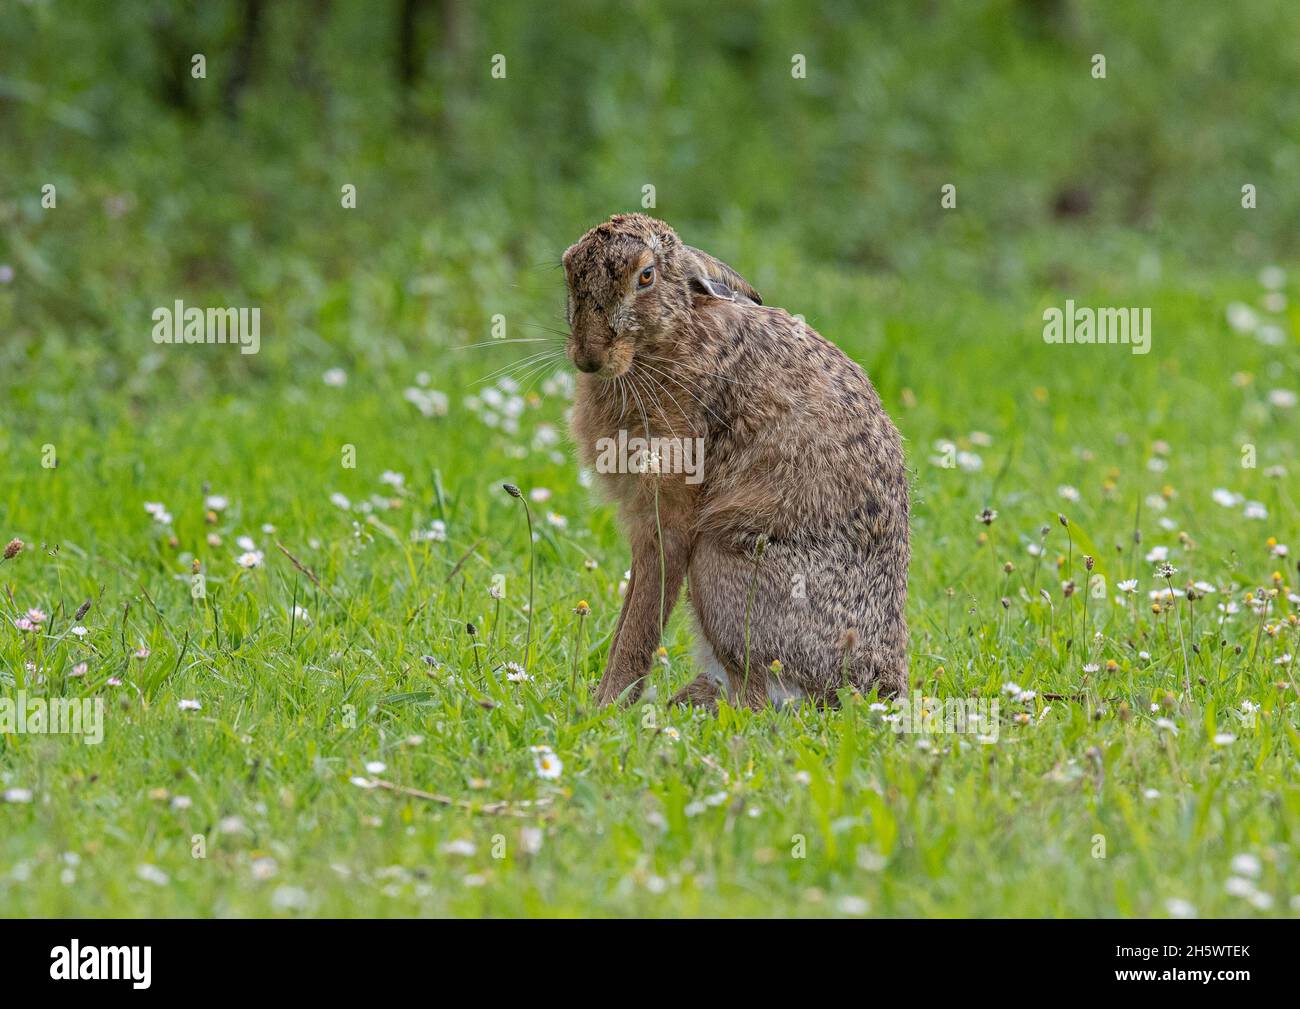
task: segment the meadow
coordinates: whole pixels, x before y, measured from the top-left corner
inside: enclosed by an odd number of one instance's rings
[[[703,27],[682,4],[640,26],[658,43],[644,80],[619,71],[616,56],[643,43],[599,23],[585,3],[539,13],[503,4],[479,28],[512,54],[524,87],[496,104],[485,82],[448,104],[439,76],[402,111],[331,65],[332,97],[282,111],[297,78],[267,70],[232,118],[195,82],[198,110],[166,110],[145,93],[143,56],[79,45],[107,12],[57,22],[37,3],[0,26],[47,32],[0,81],[5,144],[0,228],[0,689],[4,696],[102,700],[102,741],[0,725],[0,913],[15,916],[1294,916],[1300,908],[1298,465],[1300,295],[1296,146],[1273,127],[1295,105],[1296,54],[1254,44],[1299,22],[1281,5],[1171,33],[1167,19],[1107,4],[1069,31],[1002,23],[996,3],[914,31],[889,14],[765,12],[762,33]],[[799,314],[863,365],[904,436],[912,482],[911,697],[842,695],[840,708],[691,711],[648,700],[624,710],[593,705],[629,559],[610,508],[594,496],[566,437],[573,381],[565,361],[534,356],[564,336],[562,249],[611,212],[642,208],[642,180],[658,179],[655,214],[747,275],[771,303]],[[185,303],[263,306],[260,351],[152,342],[150,310]],[[1151,350],[1046,343],[1044,311],[1075,304],[1150,308]],[[730,84],[758,80],[776,125],[803,129],[809,153],[761,132],[711,135],[709,109],[746,101]],[[598,75],[579,113],[528,78],[578,44],[625,46],[562,71]],[[1090,79],[1088,57],[1107,18],[1127,30],[1112,52],[1156,52],[1132,72],[1162,82]],[[690,630],[677,612],[652,677],[660,700],[692,678]],[[789,36],[812,33],[837,76],[789,99]],[[365,52],[371,27],[344,8],[317,40],[325,53]],[[644,87],[655,97],[649,128],[679,148],[630,147],[623,118]],[[889,97],[878,134],[844,134],[863,94]],[[915,713],[961,700],[985,717],[957,732]],[[1259,119],[1203,98],[1224,72]],[[580,118],[581,159],[537,123]],[[738,147],[726,187],[701,176],[731,138]],[[401,116],[447,119],[440,131],[397,130]],[[1018,103],[1030,141],[997,132]],[[117,74],[111,117],[93,73]],[[562,12],[589,20],[581,40],[566,37]],[[1260,184],[1259,209],[1241,206],[1241,183]],[[959,201],[944,211],[938,189],[952,174]],[[872,44],[877,60],[856,70],[849,51]],[[916,69],[940,53],[956,58],[944,73]],[[269,30],[289,34],[307,23],[282,14]],[[58,185],[57,207],[40,206],[45,181]],[[1101,84],[1135,101],[1091,98]]]

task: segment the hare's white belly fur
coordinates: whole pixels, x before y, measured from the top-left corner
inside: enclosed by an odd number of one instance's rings
[[[718,687],[721,694],[734,703],[737,694],[731,687],[727,672],[703,634],[697,634],[698,645],[697,658],[702,674]],[[787,678],[783,681],[770,675],[767,682],[767,698],[776,707],[789,703],[797,703],[804,698],[804,693],[798,685]]]

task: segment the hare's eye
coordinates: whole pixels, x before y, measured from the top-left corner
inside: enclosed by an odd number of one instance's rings
[[[638,278],[638,287],[643,289],[649,287],[653,283],[654,277],[654,265],[649,265],[642,270]]]

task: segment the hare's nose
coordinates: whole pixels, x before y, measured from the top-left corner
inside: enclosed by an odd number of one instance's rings
[[[592,357],[584,354],[574,354],[574,364],[577,369],[585,373],[595,373],[602,367],[601,363]]]

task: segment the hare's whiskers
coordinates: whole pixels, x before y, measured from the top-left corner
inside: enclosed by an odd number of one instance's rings
[[[667,372],[656,368],[642,360],[641,362],[648,369],[673,382],[702,407],[727,430],[731,430],[730,425],[711,408],[685,384],[674,376]]]
[[[644,397],[638,396],[638,400],[642,405],[643,418],[647,428],[647,438],[651,437],[648,427],[648,412],[655,412],[656,401],[652,393],[652,389],[642,384],[640,380],[649,377],[644,375],[638,376],[630,369],[626,374],[629,382],[634,389],[639,391]],[[667,423],[667,418],[662,409],[658,411],[658,418]],[[643,404],[650,402],[651,406],[648,411]]]
[[[550,351],[543,351],[506,365],[493,371],[477,380],[475,384],[483,384],[501,375],[539,360],[549,355]]]
[[[522,384],[536,375],[556,366],[565,359],[563,355],[552,355],[532,363],[513,376],[515,380]]]
[[[544,375],[549,376],[560,364],[560,359],[550,358],[528,368],[527,375],[516,376],[516,380],[522,385],[520,395],[526,395],[540,378]]]
[[[544,369],[537,375],[533,379],[528,388],[524,390],[526,394],[538,381],[549,381],[559,368],[566,364],[567,360],[563,361],[558,361],[552,364],[549,370]]]
[[[523,327],[535,329],[552,334],[557,338],[561,338],[561,342],[569,337],[569,332],[565,330],[555,328],[537,323],[525,322],[519,324]]]
[[[669,390],[651,374],[643,373],[639,377],[649,383],[649,390],[642,390],[647,392],[647,396],[653,400],[649,393],[658,390],[671,399],[684,420],[689,420],[689,416]],[[660,413],[674,438],[678,437],[676,432],[668,418],[666,412],[661,410]],[[631,370],[628,377],[632,377]]]
[[[529,366],[542,360],[557,359],[563,353],[552,349],[533,354],[519,361],[513,362],[492,372],[478,380],[475,384],[483,384],[501,375],[523,367]]]
[[[744,385],[740,380],[734,379],[719,372],[707,370],[697,370],[692,371],[702,377],[709,377],[718,379],[736,385]],[[680,366],[682,362],[657,355],[643,355],[643,360],[649,360],[664,364],[676,365]]]
[[[650,443],[651,435],[648,420],[644,405],[642,401],[631,373],[627,372],[625,376],[638,405],[642,417],[646,440]]]
[[[673,401],[679,412],[684,423],[689,423],[690,419],[670,391],[652,376],[643,373],[640,377],[650,384],[650,389],[661,391]],[[660,415],[664,422],[668,426],[670,434],[676,439],[680,439],[666,411],[661,404],[660,409]]]
[[[534,338],[523,338],[495,339],[474,344],[450,348],[454,350],[464,350],[509,344],[530,343],[558,343],[563,342],[555,338],[538,337]]]

